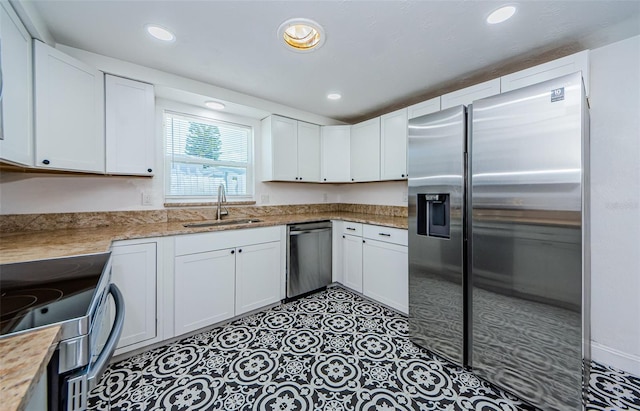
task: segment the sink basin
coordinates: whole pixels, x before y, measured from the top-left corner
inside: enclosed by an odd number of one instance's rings
[[[184,227],[190,228],[211,227],[219,226],[232,225],[250,224],[262,221],[258,219],[242,219],[240,220],[230,220],[212,221],[206,222],[190,223],[184,224]]]

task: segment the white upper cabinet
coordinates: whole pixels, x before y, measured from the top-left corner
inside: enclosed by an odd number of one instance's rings
[[[155,108],[154,89],[152,85],[110,75],[105,75],[106,168],[106,174],[143,175],[147,176],[154,174],[155,162],[155,141],[154,124]]]
[[[351,126],[321,126],[321,182],[346,182],[350,180],[350,146]]]
[[[441,110],[461,105],[466,105],[470,104],[475,100],[481,99],[495,95],[500,94],[501,90],[500,80],[499,78],[478,84],[459,90],[446,94],[441,96]]]
[[[372,181],[376,181],[380,180],[380,117],[356,124],[351,127],[350,155],[351,181],[355,182]]]
[[[437,97],[418,103],[408,107],[408,120],[415,118],[428,114],[440,111],[441,109],[441,97]]]
[[[501,91],[505,92],[531,85],[576,72],[581,71],[585,84],[586,94],[589,95],[589,51],[587,50],[527,69],[501,77]]]
[[[31,38],[16,14],[8,3],[2,2],[0,6],[0,26],[2,73],[2,98],[0,104],[0,130],[4,129],[0,143],[0,158],[5,161],[28,166],[33,165],[32,105],[32,57]]]
[[[320,127],[316,125],[278,116],[272,115],[262,120],[263,181],[303,181],[316,182],[320,181]]]
[[[104,104],[104,84],[103,73],[65,54],[38,41],[34,41],[35,54],[35,145],[36,149],[35,166],[44,168],[101,173],[105,173]]]
[[[381,171],[381,180],[395,180],[406,179],[407,173],[407,108],[386,114],[380,117],[380,136],[381,153],[380,157]]]
[[[299,181],[308,182],[320,182],[320,160],[321,156],[320,141],[320,126],[313,124],[298,121],[297,153],[298,173],[297,177]]]

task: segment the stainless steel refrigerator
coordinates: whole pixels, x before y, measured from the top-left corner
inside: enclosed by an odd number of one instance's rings
[[[589,270],[588,205],[589,123],[588,110],[580,72],[474,102],[469,107],[459,106],[410,120],[408,152],[409,172],[409,318],[411,337],[416,343],[460,365],[471,369],[478,375],[544,410],[577,410],[582,408],[588,382],[589,348]]]

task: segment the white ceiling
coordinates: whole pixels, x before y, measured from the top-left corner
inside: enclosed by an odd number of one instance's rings
[[[640,1],[386,1],[168,1],[164,0],[110,1],[86,1],[31,0],[56,42],[183,76],[335,119],[353,122],[451,90],[584,49],[597,47],[640,33]],[[291,52],[282,46],[275,33],[281,23],[292,17],[311,18],[326,29],[326,43],[319,50],[306,54]],[[484,21],[489,12],[506,3],[518,5],[517,15],[503,24],[491,26]],[[173,44],[163,44],[145,34],[144,25],[155,23],[171,29],[178,38]],[[325,96],[330,91],[340,91],[344,97],[339,101],[328,101]]]

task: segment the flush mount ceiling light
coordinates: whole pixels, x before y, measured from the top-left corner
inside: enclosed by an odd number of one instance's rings
[[[492,24],[496,24],[501,23],[509,19],[515,14],[516,10],[516,6],[504,6],[492,12],[486,19],[487,23]]]
[[[278,37],[288,49],[300,52],[307,52],[315,50],[321,47],[325,40],[325,34],[323,28],[316,22],[309,19],[301,18],[295,18],[286,21],[279,26],[278,33]]]
[[[145,27],[147,32],[153,37],[159,40],[167,42],[173,42],[176,38],[174,34],[170,31],[160,26],[150,24]]]
[[[209,108],[215,110],[221,110],[225,108],[225,106],[223,103],[215,101],[208,101],[204,104]]]
[[[331,93],[327,95],[327,98],[331,100],[338,100],[342,98],[341,94],[337,93]]]

